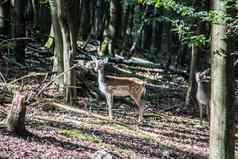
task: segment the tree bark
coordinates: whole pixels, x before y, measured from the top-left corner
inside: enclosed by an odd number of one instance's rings
[[[74,69],[70,69],[72,68],[74,56],[76,55],[76,46],[77,46],[76,42],[79,24],[80,24],[78,17],[80,16],[80,1],[78,0],[64,1],[66,0],[56,0],[57,9],[57,13],[59,20],[60,27],[62,35],[63,45],[64,68],[65,73],[64,76],[65,99],[66,104],[67,103],[73,103],[73,100],[76,96],[76,91],[75,87],[76,81],[75,76]]]
[[[55,44],[54,49],[54,55],[53,68],[53,72],[55,72],[58,74],[64,72],[64,67],[63,50],[63,44],[62,35],[61,31],[58,17],[57,12],[57,5],[55,0],[49,0],[50,7],[51,11],[51,16],[53,28]],[[55,83],[59,86],[59,90],[63,90],[64,84],[64,79],[62,75],[61,77],[56,80]]]
[[[86,1],[82,1],[81,16],[80,31],[80,35],[81,39],[85,41],[90,33],[91,25],[90,26],[91,16],[90,7],[90,3],[92,3],[92,0],[88,0]]]
[[[152,36],[152,27],[151,23],[152,25],[151,21],[147,21],[144,26],[142,37],[142,44],[141,48],[148,50],[150,49]],[[145,13],[144,20],[148,19],[153,15],[153,11],[154,7],[153,9],[154,6],[150,4],[146,4],[146,6],[144,11]]]
[[[162,56],[166,57],[166,67],[168,68],[170,66],[172,57],[172,52],[170,51],[171,41],[171,30],[170,32],[171,25],[170,23],[165,21],[166,22],[163,22],[162,30],[161,43],[160,47],[160,51],[162,55]],[[163,11],[163,15],[166,17],[168,16],[169,18],[170,14],[168,11],[164,9]]]
[[[193,100],[191,100],[196,98],[194,98],[195,92],[195,72],[197,71],[198,59],[198,50],[197,45],[196,47],[193,43],[192,48],[192,53],[190,66],[189,81],[189,86],[187,91],[186,100],[186,102],[185,100],[187,106],[191,104]]]
[[[39,13],[39,7],[40,3],[39,0],[30,0],[32,4],[33,14],[33,20],[34,26],[37,26],[39,21],[39,16],[38,11]]]
[[[156,53],[158,50],[158,45],[159,43],[157,39],[158,39],[158,36],[160,27],[159,23],[155,17],[158,17],[159,16],[158,12],[159,14],[159,9],[156,7],[154,7],[153,15],[154,17],[152,23],[152,28],[151,43],[150,49],[151,53],[154,53],[152,54],[156,55]]]
[[[103,30],[103,10],[104,6],[103,8],[104,1],[102,0],[96,0],[96,4],[95,15],[95,35],[96,39],[101,41],[102,40]]]
[[[10,32],[9,28],[10,24],[10,1],[8,1],[4,2],[4,3],[0,5],[0,17],[1,15],[0,24],[0,33],[6,36],[8,36],[9,32]]]
[[[26,110],[25,99],[25,95],[23,93],[17,92],[16,93],[13,99],[11,108],[8,115],[6,119],[6,124],[7,128],[9,131],[14,132],[20,135],[22,135],[26,132],[25,125],[25,118]]]
[[[233,96],[234,92],[233,88],[234,78],[233,80],[232,62],[230,54],[230,51],[228,51],[229,45],[225,30],[226,28],[225,20],[223,19],[224,15],[223,16],[219,16],[218,20],[212,24],[212,55],[213,59],[212,66],[212,72],[211,79],[212,77],[211,90],[211,103],[210,138],[210,159],[234,159],[234,140],[235,142],[234,133],[234,109]],[[213,0],[213,9],[218,11],[226,15],[225,6],[224,1],[220,0]]]
[[[121,37],[121,20],[122,4],[121,0],[111,0],[110,5],[110,15],[109,32],[110,36],[109,37],[109,53],[110,55],[115,56],[115,49],[119,47],[118,46],[117,44]]]
[[[13,29],[14,38],[25,37],[25,14],[25,9],[27,4],[27,0],[14,0],[14,13],[15,21],[13,27],[14,31]],[[14,50],[15,54],[16,61],[22,64],[25,64],[25,41],[23,40],[16,40],[16,45]]]
[[[131,5],[127,3],[129,2],[125,1],[124,0],[123,5],[121,19],[122,23],[121,21],[121,42],[122,46],[121,44],[120,49],[122,51],[121,53],[123,53],[128,47],[128,40],[127,36],[128,36],[127,32],[129,17],[130,17],[129,14],[131,9]],[[120,55],[124,56],[122,54]]]

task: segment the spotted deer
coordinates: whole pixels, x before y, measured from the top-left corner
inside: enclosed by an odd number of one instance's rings
[[[195,75],[195,80],[197,84],[196,99],[198,103],[200,111],[200,124],[202,124],[203,112],[203,108],[205,105],[206,109],[206,113],[209,121],[209,110],[210,94],[210,83],[206,81],[203,80],[203,74],[201,72],[197,72]]]
[[[138,107],[139,111],[139,115],[138,119],[139,123],[143,119],[144,107],[141,100],[142,96],[145,92],[145,86],[144,81],[141,80],[133,77],[122,77],[105,75],[104,72],[104,66],[108,63],[108,59],[100,60],[101,59],[98,60],[94,57],[93,59],[96,65],[95,69],[98,73],[98,86],[100,91],[105,95],[108,107],[109,118],[112,119],[112,115],[113,99],[114,96],[130,96],[135,102]]]

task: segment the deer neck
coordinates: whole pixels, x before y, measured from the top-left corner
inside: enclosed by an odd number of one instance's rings
[[[105,79],[104,70],[102,69],[103,70],[98,70],[98,85],[99,89],[103,94],[107,94],[108,93],[107,89],[107,85],[105,81]]]
[[[207,92],[206,87],[206,83],[202,82],[204,81],[200,81],[197,83],[198,87],[198,91],[201,93],[205,93],[206,94],[207,93],[206,90]]]
[[[203,87],[201,81],[197,81],[198,90],[199,89],[201,89]]]
[[[105,79],[104,70],[102,69],[103,70],[98,70],[98,81],[99,85],[100,85],[104,83],[105,83]]]

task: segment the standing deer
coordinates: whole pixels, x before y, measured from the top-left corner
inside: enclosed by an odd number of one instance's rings
[[[200,110],[200,124],[202,124],[203,112],[203,107],[206,106],[206,113],[209,121],[209,110],[210,94],[210,83],[206,81],[205,82],[202,78],[203,74],[201,72],[197,72],[195,75],[195,80],[197,84],[196,99],[198,103]]]
[[[96,68],[95,68],[98,73],[98,82],[99,90],[105,95],[108,107],[109,114],[109,118],[112,119],[112,115],[113,99],[114,96],[130,96],[135,102],[138,107],[139,111],[139,115],[138,119],[139,123],[143,118],[144,107],[142,104],[141,100],[142,96],[145,92],[145,86],[144,81],[141,80],[136,78],[130,77],[126,77],[108,76],[110,75],[105,76],[104,71],[104,66],[108,63],[108,59],[100,60],[98,60],[94,57],[93,59],[96,64]]]

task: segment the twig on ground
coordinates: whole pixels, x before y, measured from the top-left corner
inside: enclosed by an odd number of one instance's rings
[[[50,81],[44,86],[43,85],[43,89],[42,87],[35,96],[39,96],[44,90],[52,84],[53,84],[54,80],[55,81],[62,76],[67,72],[71,70],[77,66],[78,66],[78,62],[77,64],[75,64],[68,69],[63,72],[59,74],[53,79]]]
[[[34,72],[29,74],[16,79],[6,84],[9,85],[10,85],[17,82],[17,81],[21,80],[34,76],[44,76],[48,74],[49,73],[38,73]]]

